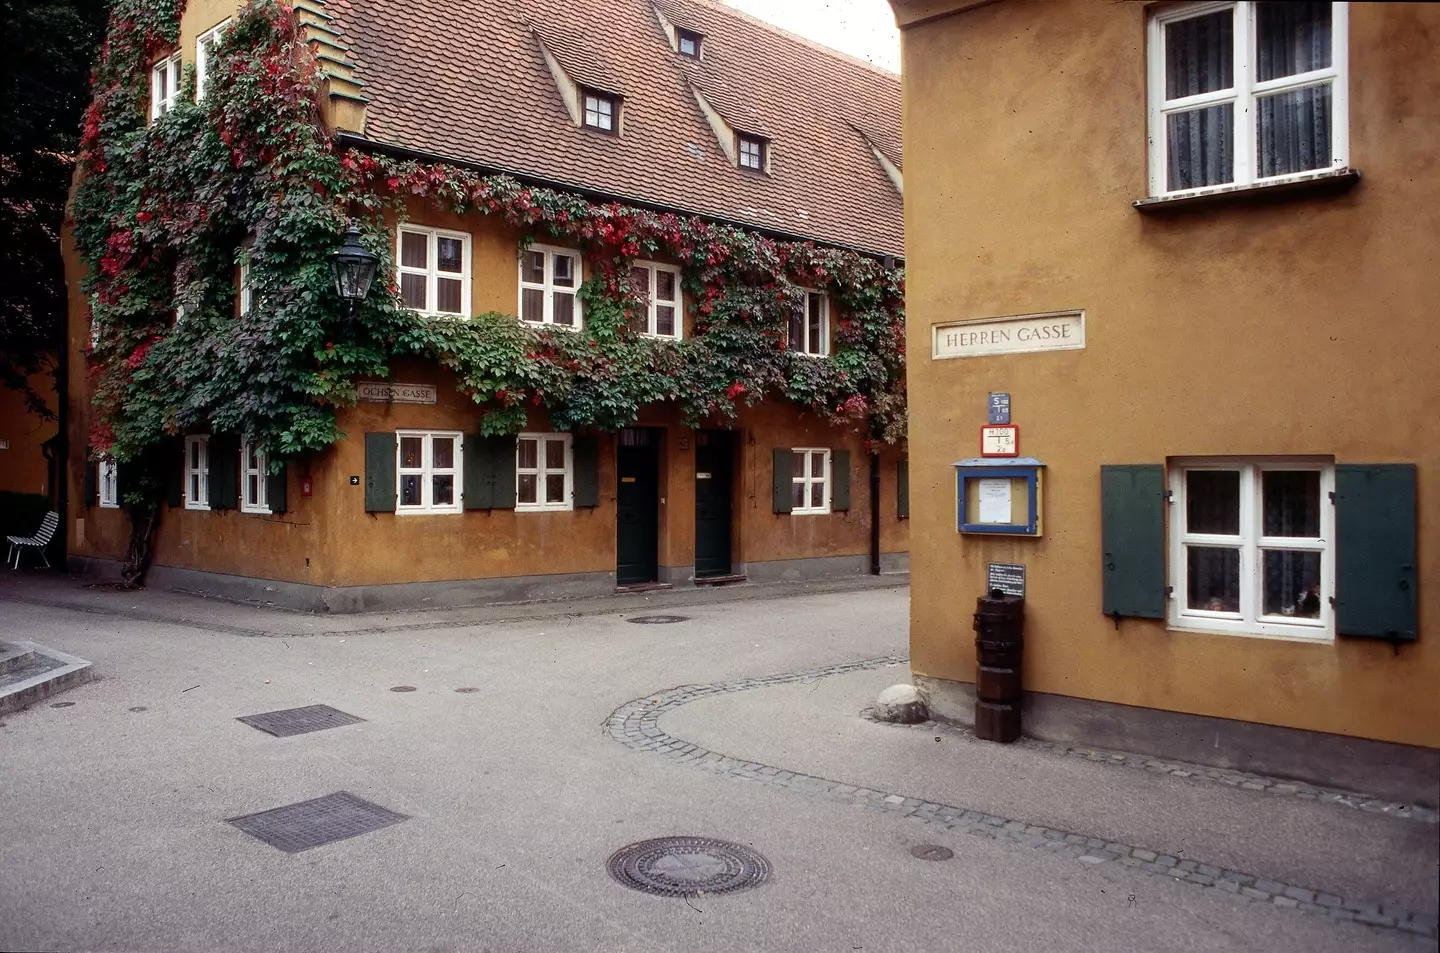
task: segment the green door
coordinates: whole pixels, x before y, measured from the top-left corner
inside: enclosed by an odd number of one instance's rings
[[[656,581],[658,568],[659,432],[645,427],[621,430],[617,458],[617,584],[629,585]]]
[[[732,569],[731,562],[732,432],[720,430],[702,430],[696,432],[696,541],[695,572],[696,578],[729,575]]]

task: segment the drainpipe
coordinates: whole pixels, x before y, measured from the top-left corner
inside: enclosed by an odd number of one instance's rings
[[[880,454],[873,450],[870,455],[870,464],[869,471],[871,528],[870,537],[870,574],[879,576],[881,572],[880,549]]]

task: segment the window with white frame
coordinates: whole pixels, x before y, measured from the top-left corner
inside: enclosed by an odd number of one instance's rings
[[[1262,183],[1346,166],[1348,159],[1347,63],[1348,5],[1342,2],[1230,2],[1184,4],[1158,12],[1152,17],[1149,45],[1150,190],[1154,196],[1216,187]]]
[[[1178,628],[1319,640],[1333,639],[1334,517],[1330,494],[1334,488],[1334,469],[1331,463],[1277,459],[1256,461],[1179,461],[1171,465],[1171,624]]]
[[[766,145],[763,139],[742,134],[737,134],[737,151],[738,165],[743,168],[759,171],[765,171],[765,153]]]
[[[634,287],[645,294],[646,306],[645,311],[634,313],[632,326],[637,332],[651,336],[666,338],[680,338],[682,333],[683,311],[681,304],[680,269],[676,266],[638,260],[631,267],[631,282]]]
[[[178,99],[182,74],[180,54],[178,52],[154,64],[151,71],[151,121],[155,120],[172,110]]]
[[[607,132],[615,132],[617,128],[618,102],[617,97],[591,90],[583,91],[584,121],[585,126]]]
[[[793,463],[792,478],[792,514],[824,514],[830,512],[831,451],[827,449],[798,448],[792,450]]]
[[[455,432],[398,431],[397,436],[398,447],[397,464],[397,513],[461,513],[461,488],[462,434]]]
[[[520,317],[526,322],[576,328],[580,326],[582,317],[577,295],[582,273],[581,259],[578,251],[536,244],[525,250],[520,259]]]
[[[198,36],[196,47],[196,101],[203,99],[209,77],[213,70],[217,48],[231,25],[228,19]]]
[[[573,508],[573,462],[571,434],[538,434],[519,434],[517,442],[517,487],[516,510],[569,510]]]
[[[470,301],[471,275],[469,234],[412,226],[402,226],[398,231],[400,287],[402,301],[405,306],[423,314],[438,315],[467,315]]]
[[[98,466],[98,506],[105,508],[118,508],[120,504],[118,489],[118,466],[114,458],[108,455],[99,457]]]
[[[268,497],[268,454],[254,442],[245,439],[241,446],[241,510],[246,513],[267,514],[271,513]]]
[[[242,316],[250,313],[253,306],[253,292],[251,284],[251,261],[248,250],[241,253],[238,263],[239,303],[239,312]]]
[[[802,299],[791,315],[789,327],[789,346],[792,351],[815,356],[828,355],[829,341],[829,314],[828,299],[823,293],[802,288]]]
[[[209,510],[209,435],[186,436],[185,445],[185,492],[184,505],[186,509]]]

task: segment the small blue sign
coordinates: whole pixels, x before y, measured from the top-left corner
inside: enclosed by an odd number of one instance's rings
[[[1011,424],[1011,395],[1007,393],[991,392],[989,396],[988,409],[988,424]]]

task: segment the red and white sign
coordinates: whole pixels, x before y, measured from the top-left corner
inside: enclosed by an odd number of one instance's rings
[[[1018,425],[988,425],[981,428],[981,455],[985,457],[1018,457]]]

